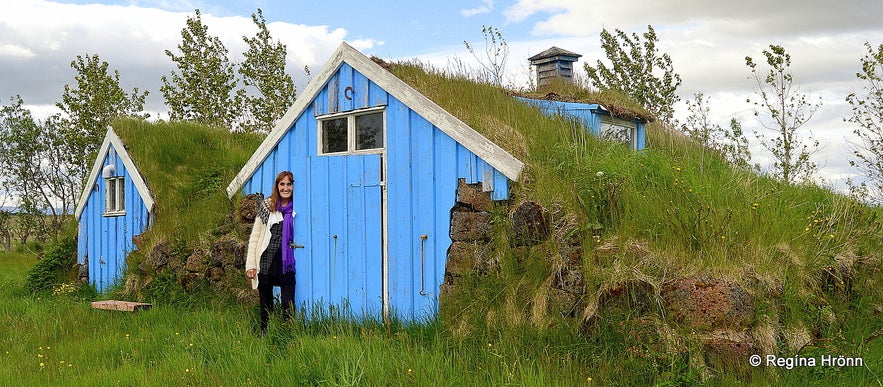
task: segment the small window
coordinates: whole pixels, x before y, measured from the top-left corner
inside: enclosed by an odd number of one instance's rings
[[[351,113],[343,115],[336,115],[330,118],[319,118],[319,148],[320,154],[329,154],[357,152],[362,153],[368,151],[384,149],[384,114],[382,110],[373,109],[367,112]]]
[[[634,150],[637,146],[636,140],[637,138],[637,124],[633,121],[626,120],[618,118],[606,116],[602,116],[601,133],[601,137],[605,139],[624,143]]]
[[[356,150],[376,149],[383,147],[383,126],[382,113],[374,113],[357,116],[355,117],[356,125]]]
[[[123,215],[125,212],[125,186],[124,179],[121,175],[117,177],[111,177],[106,179],[105,216],[112,216]]]
[[[329,153],[346,152],[348,149],[348,126],[347,119],[346,117],[340,118],[323,121],[321,121],[322,131],[322,141],[323,145],[322,149],[322,153]]]

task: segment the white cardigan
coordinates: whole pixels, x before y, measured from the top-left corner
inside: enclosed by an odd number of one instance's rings
[[[281,212],[273,210],[269,214],[268,223],[264,224],[259,215],[255,217],[255,220],[249,240],[246,258],[245,270],[256,269],[255,277],[251,280],[252,288],[257,290],[258,284],[258,274],[260,271],[260,260],[261,256],[268,246],[271,238],[271,229],[272,225],[283,221],[283,216]],[[296,212],[292,211],[292,220],[295,216]]]

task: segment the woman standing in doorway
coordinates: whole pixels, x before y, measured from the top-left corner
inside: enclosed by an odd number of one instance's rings
[[[246,276],[251,280],[252,288],[258,290],[260,301],[260,326],[261,334],[266,334],[269,322],[269,317],[274,308],[273,288],[278,285],[281,289],[281,299],[283,314],[286,318],[290,316],[294,298],[295,276],[295,265],[293,236],[294,232],[293,223],[294,216],[292,192],[293,188],[293,174],[287,170],[278,174],[275,180],[273,191],[269,198],[258,203],[258,211],[249,240],[246,261]]]

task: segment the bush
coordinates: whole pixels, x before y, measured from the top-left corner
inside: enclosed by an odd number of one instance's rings
[[[54,285],[63,282],[76,261],[76,255],[77,241],[75,235],[63,235],[47,250],[43,258],[36,263],[28,272],[25,285],[27,290],[34,294],[53,289]]]

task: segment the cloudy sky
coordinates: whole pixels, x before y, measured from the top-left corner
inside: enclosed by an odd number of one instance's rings
[[[631,0],[609,1],[570,0],[366,1],[168,0],[0,0],[0,97],[6,105],[17,94],[38,117],[58,111],[52,105],[61,99],[64,85],[74,83],[70,62],[78,55],[97,54],[120,74],[123,87],[150,91],[146,108],[160,118],[164,110],[159,78],[175,69],[163,50],[176,50],[186,18],[199,8],[210,33],[221,38],[235,62],[245,48],[242,36],[256,33],[249,15],[261,7],[274,37],[287,45],[289,70],[301,89],[307,82],[304,65],[316,72],[341,41],[346,41],[366,54],[388,59],[417,59],[440,66],[449,66],[456,57],[464,63],[475,63],[463,45],[464,39],[479,47],[483,46],[482,25],[497,26],[510,46],[507,83],[524,86],[529,71],[526,58],[554,45],[583,55],[577,66],[603,59],[598,33],[603,29],[642,33],[652,24],[657,33],[659,50],[671,55],[675,71],[684,79],[678,93],[685,100],[700,91],[711,97],[712,116],[723,126],[734,116],[750,131],[761,128],[745,100],[754,93],[744,58],[749,55],[764,64],[762,50],[772,44],[782,45],[792,57],[791,69],[800,91],[824,103],[804,129],[820,140],[822,148],[814,160],[824,167],[821,176],[835,188],[855,172],[848,165],[848,142],[854,139],[851,125],[842,121],[850,111],[845,96],[863,89],[855,76],[868,41],[875,46],[883,43],[883,2],[876,0],[844,0],[837,2],[810,0],[744,0],[740,2],[713,2],[702,0]],[[756,158],[763,162],[764,156],[756,143],[753,148]],[[683,102],[677,116],[686,117]]]

